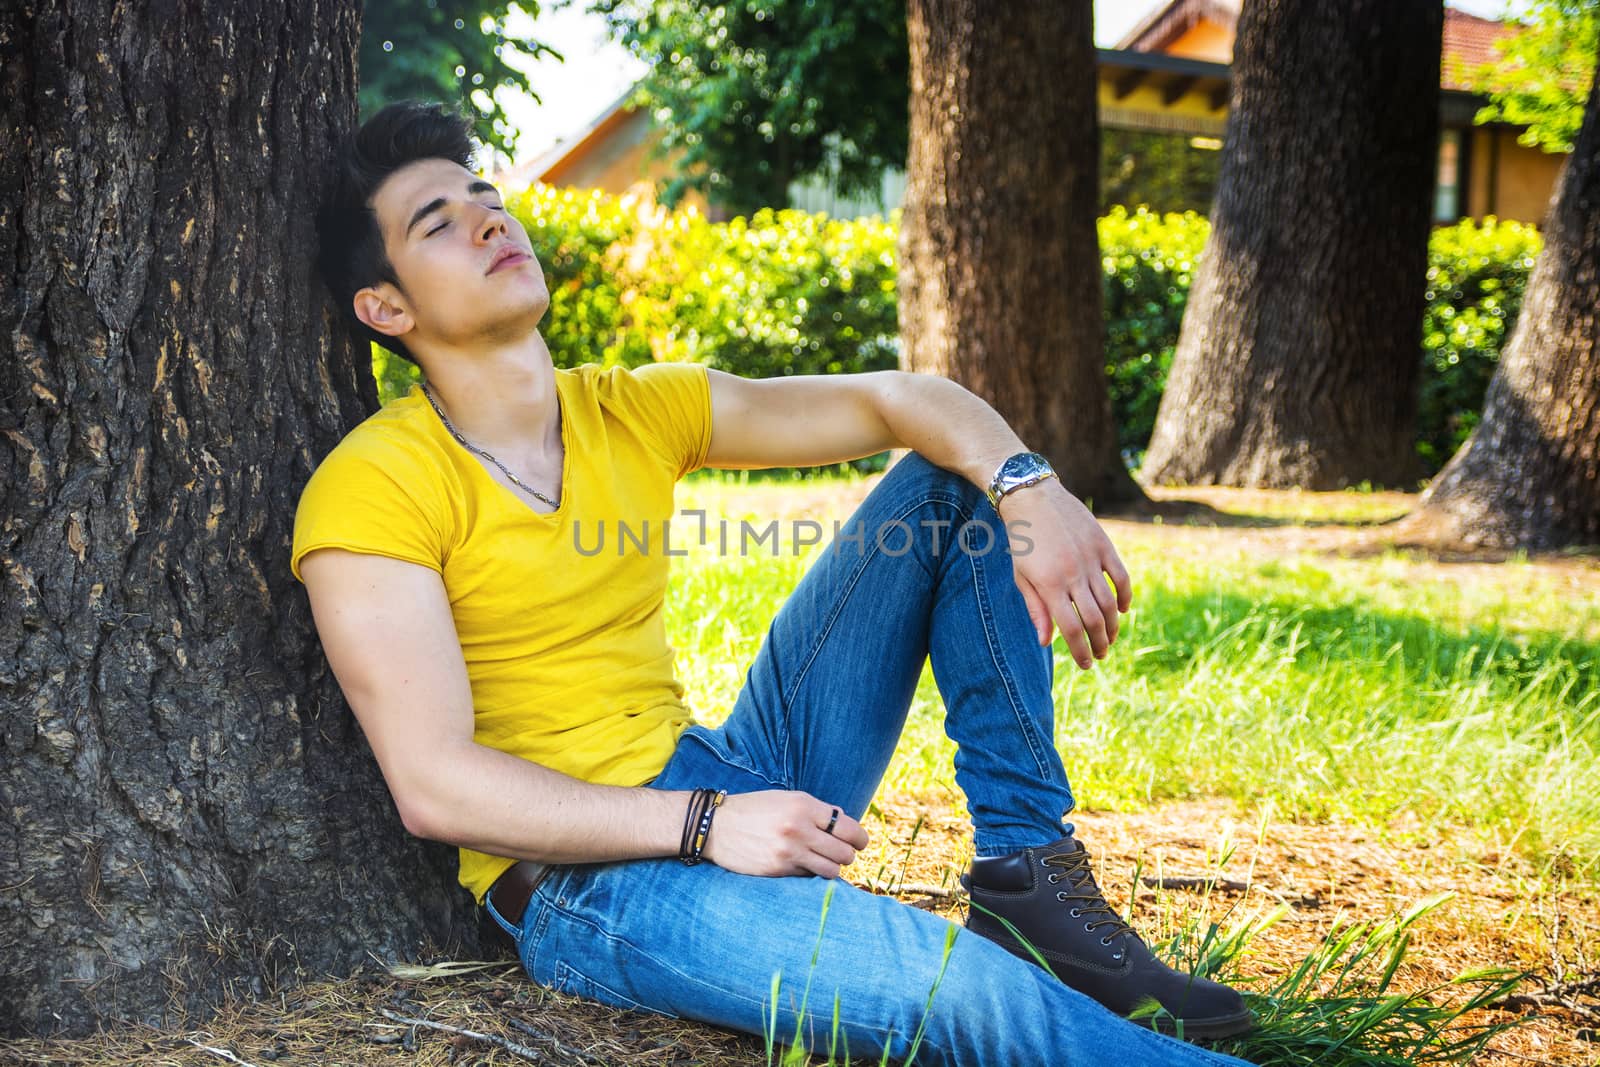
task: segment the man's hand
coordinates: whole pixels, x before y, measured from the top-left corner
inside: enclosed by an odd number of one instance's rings
[[[1065,639],[1076,663],[1085,670],[1091,667],[1094,659],[1105,657],[1119,630],[1118,613],[1129,611],[1132,601],[1131,579],[1109,539],[1087,508],[1055,479],[1013,491],[1001,500],[999,510],[1008,530],[1013,530],[1013,573],[1043,646],[1051,640],[1052,619]]]
[[[851,862],[868,841],[867,831],[848,814],[841,810],[831,835],[825,831],[835,806],[798,791],[771,790],[727,796],[714,819],[703,856],[721,867],[739,873],[769,877],[813,874],[825,878],[837,878],[841,867]]]

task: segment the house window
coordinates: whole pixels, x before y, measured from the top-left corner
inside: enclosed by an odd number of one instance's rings
[[[1447,128],[1440,132],[1433,214],[1433,220],[1437,223],[1454,223],[1462,217],[1461,202],[1461,167],[1462,131],[1458,128]]]

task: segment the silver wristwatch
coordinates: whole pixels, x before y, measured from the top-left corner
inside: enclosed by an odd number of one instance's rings
[[[1002,462],[986,490],[990,503],[997,508],[1001,499],[1015,490],[1030,486],[1057,475],[1044,456],[1035,452],[1023,452],[1011,456]]]

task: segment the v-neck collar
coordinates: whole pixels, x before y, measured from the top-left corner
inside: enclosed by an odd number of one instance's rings
[[[461,445],[445,426],[419,383],[415,388],[420,403],[433,423],[450,443],[451,447],[458,449],[468,457],[473,468],[497,490],[520,507],[522,511],[536,519],[550,521],[559,520],[567,514],[572,491],[571,479],[572,461],[571,420],[569,416],[569,402],[565,395],[564,379],[570,377],[559,368],[554,368],[554,379],[562,449],[560,497],[556,508],[548,512],[536,510],[524,496],[495,479],[481,457]]]

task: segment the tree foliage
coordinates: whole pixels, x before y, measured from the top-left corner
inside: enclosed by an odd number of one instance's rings
[[[1158,213],[1194,211],[1202,214],[1209,209],[1218,184],[1221,152],[1195,147],[1188,135],[1101,127],[1100,209],[1102,213],[1117,205],[1132,208],[1145,207]]]
[[[651,68],[640,86],[639,102],[654,109],[664,133],[662,150],[683,152],[684,173],[661,192],[665,202],[672,203],[691,187],[739,213],[786,205],[788,184],[801,177],[820,176],[846,195],[874,188],[885,168],[905,165],[908,127],[908,51],[902,0],[741,0],[727,4],[693,0],[598,0],[593,9],[605,14],[619,40]]]
[[[511,32],[518,16],[537,16],[538,0],[369,0],[364,4],[359,66],[359,105],[363,120],[388,103],[410,98],[463,101],[463,110],[473,117],[476,138],[511,156],[518,134],[494,93],[496,87],[517,87],[532,94],[525,73],[506,59],[513,49],[535,59],[542,55],[561,56],[528,35]]]
[[[1600,41],[1600,0],[1540,0],[1524,29],[1498,43],[1499,61],[1465,73],[1479,91],[1487,93],[1491,102],[1476,115],[1477,123],[1504,122],[1527,127],[1519,140],[1551,152],[1571,152],[1581,125],[1586,98],[1594,77],[1597,45]]]

